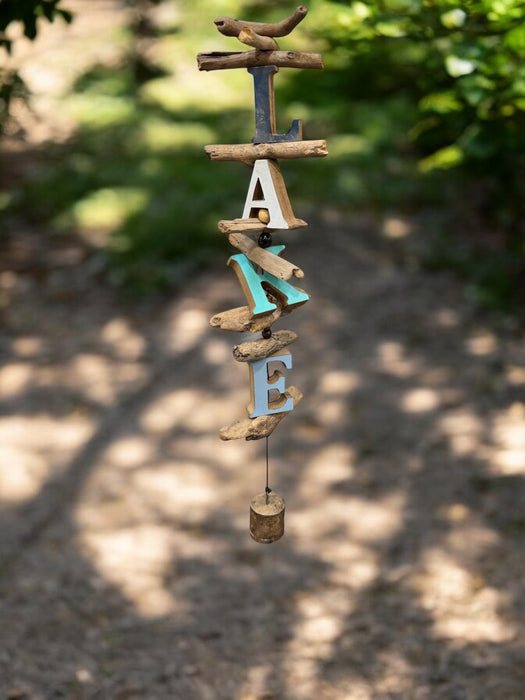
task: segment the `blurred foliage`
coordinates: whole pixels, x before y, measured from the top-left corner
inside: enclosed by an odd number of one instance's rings
[[[395,209],[408,214],[423,207],[450,212],[435,218],[444,231],[428,264],[452,267],[469,278],[469,294],[481,303],[500,307],[515,299],[525,267],[525,239],[521,222],[525,142],[525,32],[523,3],[516,0],[470,0],[460,6],[450,0],[402,0],[362,1],[310,0],[308,17],[290,36],[279,40],[281,47],[323,52],[326,71],[281,70],[275,83],[278,129],[285,132],[293,118],[303,118],[305,138],[328,138],[330,158],[283,162],[282,169],[295,210],[314,203],[345,208]],[[114,33],[122,55],[120,66],[95,66],[76,83],[60,105],[79,125],[69,142],[42,151],[40,165],[10,192],[4,210],[15,219],[49,224],[55,232],[77,232],[107,259],[112,280],[133,289],[146,290],[173,283],[192,265],[202,262],[214,246],[227,246],[215,227],[218,219],[240,217],[247,186],[247,169],[239,163],[209,163],[203,152],[204,144],[249,142],[253,134],[252,78],[243,71],[196,72],[195,53],[207,50],[241,50],[235,39],[219,36],[212,23],[218,14],[270,21],[281,18],[296,6],[291,2],[233,0],[171,3],[166,0],[131,0],[127,30]],[[478,224],[495,232],[485,249],[478,239]]]
[[[70,23],[73,15],[69,12],[58,6],[62,0],[1,0],[0,5],[0,46],[4,46],[7,50],[11,49],[12,42],[6,33],[8,26],[17,21],[21,22],[23,26],[24,35],[31,40],[35,39],[37,34],[39,18],[44,18],[51,22],[58,16]]]
[[[469,278],[469,295],[485,305],[504,307],[522,295],[525,272],[525,240],[523,198],[525,182],[525,3],[521,0],[470,0],[462,4],[451,0],[379,0],[372,2],[317,1],[313,3],[309,25],[312,36],[323,48],[330,77],[324,88],[320,82],[314,98],[316,104],[330,102],[339,134],[349,122],[353,132],[355,124],[353,103],[361,110],[366,103],[380,112],[400,138],[397,151],[407,163],[411,152],[417,165],[417,192],[435,190],[439,204],[455,214],[450,223],[456,234],[453,241],[445,231],[429,262],[455,268]],[[289,98],[306,89],[302,75]],[[494,236],[479,236],[479,226],[493,229]],[[340,105],[334,106],[333,94],[340,95]],[[405,105],[396,114],[391,105]],[[468,241],[461,228],[470,228]]]

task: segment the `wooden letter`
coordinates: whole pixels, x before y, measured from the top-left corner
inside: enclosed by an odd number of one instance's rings
[[[221,429],[218,436],[224,441],[239,439],[243,438],[248,441],[261,439],[270,435],[289,412],[282,412],[280,413],[260,416],[252,419],[248,418],[233,423]],[[294,386],[290,386],[285,393],[293,399],[294,409],[301,400],[303,396],[301,391]]]
[[[294,404],[293,399],[285,394],[285,379],[280,371],[274,371],[270,377],[267,369],[270,363],[279,362],[289,369],[292,367],[292,356],[288,350],[281,350],[280,352],[268,357],[253,362],[249,362],[251,387],[251,400],[248,409],[250,418],[277,413],[286,412],[293,410]],[[270,402],[270,394],[271,390],[279,392],[279,398]]]
[[[267,299],[266,286],[277,296],[282,298],[284,305],[289,308],[298,306],[306,302],[309,298],[307,294],[268,272],[258,274],[253,264],[245,254],[238,254],[230,257],[227,264],[234,269],[245,294],[251,311],[254,316],[270,312],[278,307]],[[285,245],[277,245],[266,248],[269,253],[279,254],[285,249]]]
[[[279,70],[276,66],[255,66],[247,69],[254,79],[255,111],[256,133],[252,143],[261,143],[291,141],[302,141],[302,125],[301,120],[293,120],[291,128],[286,134],[276,134],[275,113],[275,105],[273,81],[274,74]]]
[[[277,255],[270,253],[265,249],[259,246],[256,240],[249,235],[242,233],[233,233],[228,236],[229,241],[232,245],[243,253],[254,263],[259,266],[264,270],[281,279],[287,280],[294,276],[297,278],[304,278],[304,273],[299,267]]]
[[[295,227],[296,219],[291,206],[283,178],[278,163],[272,160],[264,159],[255,161],[247,196],[243,210],[242,219],[257,218],[259,209],[263,208],[268,210],[270,218],[266,226],[267,228],[281,230]]]

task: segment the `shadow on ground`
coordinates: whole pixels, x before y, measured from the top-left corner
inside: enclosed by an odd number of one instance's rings
[[[232,360],[231,347],[240,337],[207,327],[211,314],[244,303],[232,272],[221,265],[190,280],[175,298],[125,303],[72,253],[54,258],[35,275],[28,269],[2,272],[3,313],[0,427],[2,526],[0,690],[3,697],[52,698],[418,698],[518,699],[523,694],[523,470],[525,462],[525,358],[516,333],[496,319],[482,321],[464,301],[453,278],[419,272],[406,244],[380,237],[380,225],[365,217],[348,220],[328,211],[304,231],[286,234],[287,256],[305,270],[310,302],[278,325],[298,331],[290,376],[306,397],[270,439],[271,484],[287,501],[286,537],[267,547],[251,542],[247,529],[249,499],[264,487],[264,451],[261,443],[220,443],[216,430],[243,414],[249,391],[246,368]],[[403,222],[407,238],[420,236],[415,223]],[[384,230],[400,230],[401,222],[390,221]]]

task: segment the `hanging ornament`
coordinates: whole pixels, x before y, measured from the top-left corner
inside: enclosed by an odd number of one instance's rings
[[[226,264],[235,271],[248,305],[215,314],[210,321],[211,326],[234,332],[261,333],[262,337],[233,346],[233,358],[249,365],[250,398],[247,408],[248,416],[221,429],[218,436],[223,440],[243,439],[252,440],[266,438],[266,488],[250,502],[250,535],[259,543],[275,543],[284,533],[285,500],[271,489],[268,482],[269,465],[268,438],[284,417],[292,411],[302,398],[301,390],[287,385],[286,372],[292,369],[292,356],[288,348],[298,337],[292,330],[271,330],[274,323],[308,301],[309,295],[295,284],[305,275],[298,266],[282,257],[286,245],[273,243],[273,233],[306,227],[306,221],[296,218],[290,203],[278,160],[327,156],[326,142],[322,140],[302,140],[302,121],[295,118],[286,133],[277,132],[275,111],[274,78],[280,68],[324,68],[320,54],[280,50],[275,38],[287,36],[306,16],[308,10],[301,4],[290,16],[277,23],[248,22],[227,17],[217,18],[214,22],[219,32],[254,48],[250,51],[202,53],[197,56],[199,70],[207,71],[245,67],[253,77],[254,91],[255,135],[250,144],[210,145],[204,148],[211,160],[243,162],[253,167],[241,218],[219,221],[218,228],[239,252],[231,256]]]

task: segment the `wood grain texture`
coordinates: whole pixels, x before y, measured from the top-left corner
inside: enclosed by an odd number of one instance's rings
[[[254,233],[261,234],[266,228],[266,224],[262,223],[258,218],[251,218],[245,219],[240,218],[232,220],[220,220],[217,225],[220,232],[225,234],[242,233]]]
[[[279,67],[322,70],[324,66],[322,55],[317,53],[278,50],[268,51],[254,50],[256,51],[199,53],[196,58],[199,71],[208,71],[273,65]]]
[[[238,344],[233,347],[233,357],[239,362],[251,362],[266,358],[285,347],[296,341],[298,337],[296,333],[290,330],[280,330],[272,333],[271,337],[267,339],[262,338]]]
[[[303,5],[299,5],[288,17],[278,22],[269,23],[240,20],[229,17],[218,17],[213,21],[219,32],[226,36],[237,37],[242,30],[247,28],[262,36],[273,37],[280,37],[288,35],[304,18],[307,13],[307,8]]]
[[[262,35],[245,26],[241,30],[238,35],[238,38],[242,43],[260,50],[279,50],[279,46],[273,37]]]
[[[220,232],[228,235],[238,233],[253,234],[257,233],[259,234],[266,230],[283,230],[281,229],[273,229],[266,224],[261,222],[258,218],[240,218],[232,220],[222,220],[217,223]],[[307,222],[296,217],[291,223],[287,230],[301,228],[308,226]]]
[[[234,233],[229,235],[228,239],[232,246],[236,248],[246,255],[250,260],[271,274],[283,280],[288,280],[293,276],[299,279],[304,278],[304,273],[299,267],[259,246],[256,239],[244,233]]]
[[[279,424],[284,417],[288,415],[291,411],[261,416],[252,419],[248,418],[231,424],[222,428],[219,432],[219,438],[225,441],[239,439],[254,440],[261,439],[270,435]],[[286,395],[292,398],[294,403],[294,409],[303,397],[302,393],[296,386],[290,386],[286,391]]]
[[[226,264],[233,269],[245,294],[249,307],[253,316],[260,316],[274,311],[278,303],[284,307],[295,308],[307,302],[309,298],[308,294],[298,287],[265,271],[259,272],[256,267],[244,253],[240,253],[231,256]],[[285,249],[285,245],[271,245],[265,251],[279,256]],[[271,301],[270,297],[276,298],[275,302]]]
[[[219,161],[236,161],[250,164],[257,160],[264,159],[290,159],[326,157],[328,153],[326,140],[307,140],[303,141],[251,144],[218,144],[206,145],[204,149],[210,160]]]
[[[244,332],[248,331],[254,333],[260,332],[266,328],[270,328],[278,319],[292,312],[293,308],[286,307],[281,304],[278,299],[269,294],[269,298],[276,304],[277,308],[270,312],[254,317],[251,312],[248,306],[239,307],[218,313],[211,318],[209,322],[210,326],[233,332]]]

